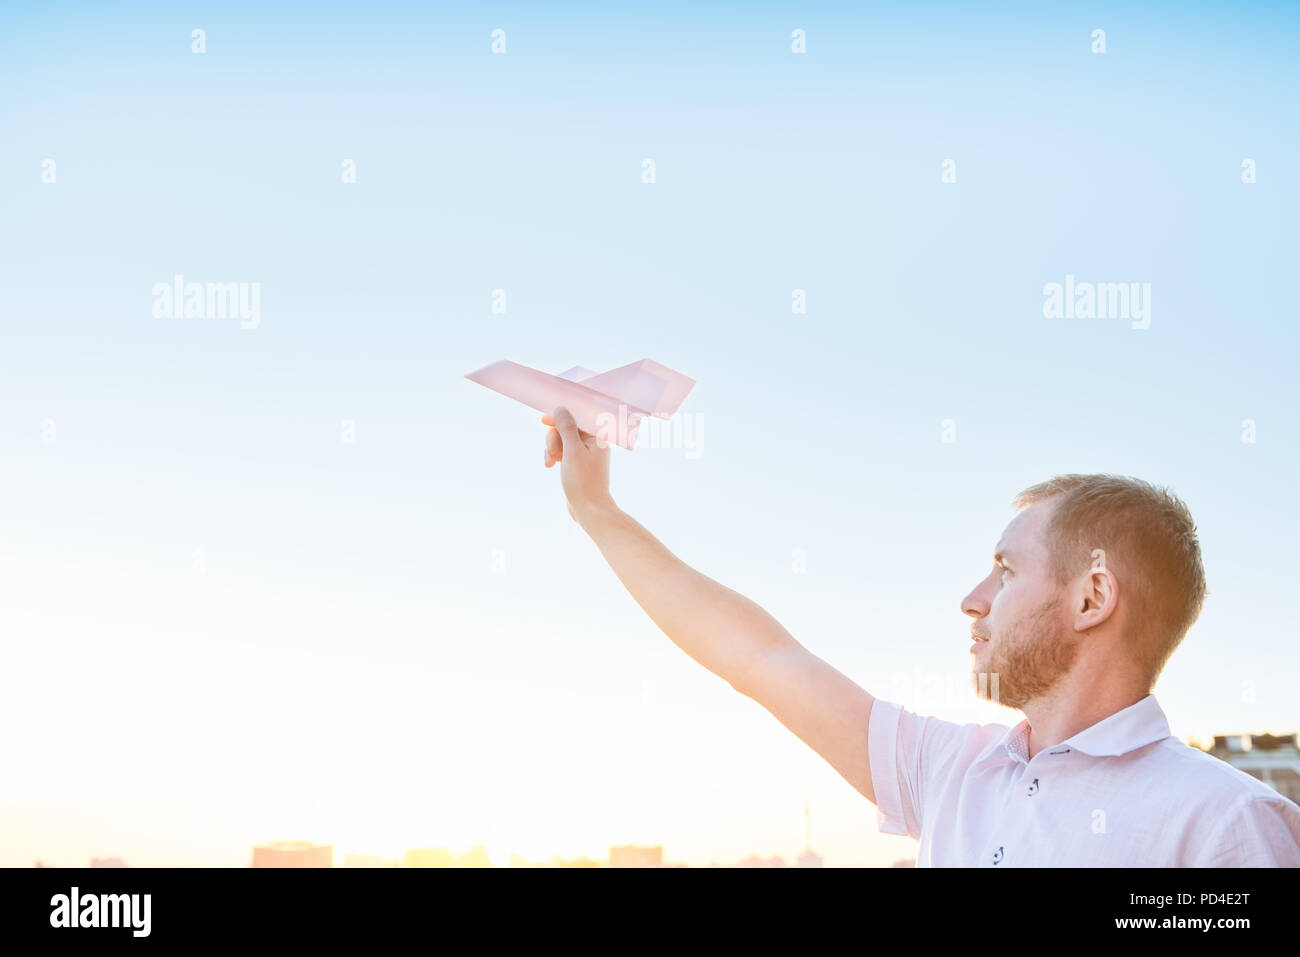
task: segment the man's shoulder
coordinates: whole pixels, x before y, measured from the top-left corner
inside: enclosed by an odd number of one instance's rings
[[[914,712],[898,702],[877,698],[873,704],[872,719],[874,724],[879,714],[881,726],[897,732],[900,741],[908,744],[918,752],[924,752],[933,757],[943,756],[944,761],[952,762],[963,756],[969,761],[992,753],[1013,728],[1009,725],[995,722],[956,721],[931,715]]]
[[[1207,867],[1270,866],[1300,867],[1300,806],[1259,779],[1211,755],[1183,744],[1185,751],[1177,757],[1189,767],[1197,769],[1196,778],[1185,778],[1175,790],[1198,826],[1194,830],[1195,838],[1187,842],[1190,864]]]
[[[1229,763],[1175,737],[1170,736],[1143,749],[1142,761],[1149,766],[1157,765],[1167,784],[1186,802],[1211,801],[1222,808],[1255,801],[1280,801],[1300,812],[1296,805],[1264,782]]]
[[[929,714],[915,712],[899,702],[875,696],[873,703],[872,719],[879,713],[882,718],[908,725],[932,735],[941,735],[948,738],[968,738],[981,741],[997,741],[1007,734],[1012,725],[993,722],[958,721]]]
[[[1150,820],[1160,820],[1168,835],[1178,834],[1173,866],[1300,866],[1300,807],[1259,779],[1206,752],[1170,736],[1122,756],[1141,777],[1142,806]]]

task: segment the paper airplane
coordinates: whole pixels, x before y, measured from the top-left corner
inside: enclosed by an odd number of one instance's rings
[[[467,378],[549,415],[559,405],[571,410],[579,429],[630,450],[635,444],[637,431],[644,416],[670,418],[695,384],[695,380],[650,359],[643,360],[602,373],[576,366],[556,376],[504,359],[468,374]]]

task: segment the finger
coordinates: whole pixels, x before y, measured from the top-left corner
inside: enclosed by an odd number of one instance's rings
[[[544,414],[541,419],[542,424],[550,426],[555,426],[555,422],[553,416],[550,414]],[[580,437],[584,440],[594,437],[592,434],[580,429],[579,432]]]
[[[554,425],[561,437],[564,446],[573,448],[581,442],[580,433],[573,415],[567,408],[559,406],[552,415]]]
[[[554,461],[561,461],[563,452],[561,437],[559,433],[554,427],[548,430],[546,441],[546,450],[550,459]]]

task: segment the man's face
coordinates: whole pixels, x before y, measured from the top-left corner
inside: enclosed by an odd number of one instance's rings
[[[972,675],[977,695],[1017,709],[1050,690],[1073,666],[1082,638],[1070,627],[1061,587],[1052,574],[1046,528],[1055,506],[1051,498],[1022,510],[1008,525],[996,546],[991,573],[962,601],[962,610],[972,618],[971,636],[987,639],[972,644]]]

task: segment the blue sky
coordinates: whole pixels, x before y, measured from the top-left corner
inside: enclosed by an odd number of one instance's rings
[[[803,642],[875,693],[954,720],[1009,721],[1019,716],[955,693],[933,701],[900,675],[963,673],[969,667],[959,600],[982,577],[1016,491],[1060,471],[1114,471],[1169,484],[1190,504],[1200,528],[1212,595],[1156,691],[1179,735],[1297,728],[1291,646],[1298,339],[1294,303],[1297,140],[1294,7],[1071,5],[972,12],[962,5],[721,7],[485,4],[455,8],[376,5],[181,4],[6,6],[0,25],[0,462],[0,599],[7,610],[0,716],[68,739],[89,725],[138,735],[139,759],[128,764],[19,734],[7,744],[16,781],[0,811],[33,827],[0,848],[0,864],[118,853],[141,863],[244,863],[251,842],[304,835],[359,852],[431,843],[600,856],[610,842],[665,842],[668,858],[701,862],[799,850],[804,799],[813,806],[814,842],[832,863],[880,863],[909,854],[909,841],[875,835],[875,810],[764,712],[691,663],[644,617],[564,510],[557,473],[542,468],[538,417],[462,377],[501,357],[554,372],[655,358],[698,380],[686,404],[701,446],[614,452],[615,498],[685,560],[764,605]],[[151,288],[179,273],[191,281],[260,283],[261,324],[153,317]],[[1043,284],[1077,280],[1151,283],[1151,323],[1043,317]],[[790,52],[793,29],[806,30],[807,54]],[[490,53],[492,30],[506,30],[506,54]],[[206,54],[190,52],[194,28],[206,30]]]

